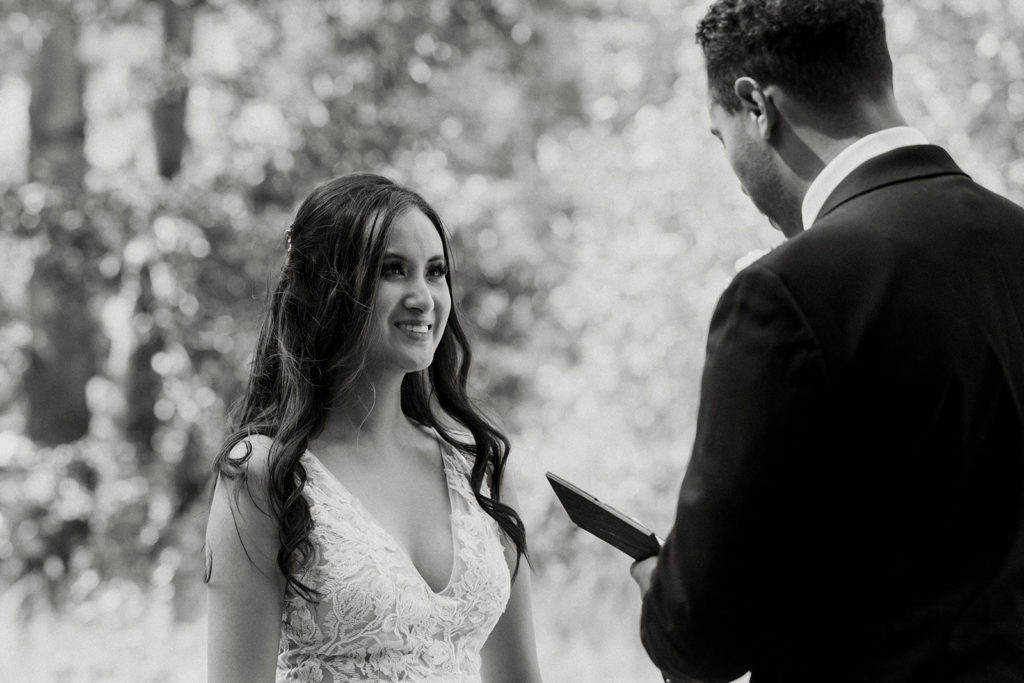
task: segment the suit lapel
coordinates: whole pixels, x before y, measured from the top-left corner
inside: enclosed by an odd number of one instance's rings
[[[944,149],[933,145],[916,145],[896,149],[870,159],[857,168],[841,182],[827,199],[815,220],[815,224],[840,205],[863,194],[885,186],[910,180],[946,175],[966,175],[956,164]]]

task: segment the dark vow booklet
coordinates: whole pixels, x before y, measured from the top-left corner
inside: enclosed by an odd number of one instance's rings
[[[558,476],[548,472],[546,476],[571,520],[578,526],[620,550],[636,560],[641,560],[659,554],[661,541],[655,533],[631,517],[602,502],[590,494]]]

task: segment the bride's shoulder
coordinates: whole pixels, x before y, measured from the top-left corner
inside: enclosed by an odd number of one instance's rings
[[[226,457],[219,460],[218,467],[218,479],[230,489],[243,489],[259,504],[265,502],[267,484],[269,480],[274,442],[271,437],[260,434],[252,434],[241,438],[231,446]]]
[[[239,439],[232,447],[228,454],[228,460],[236,464],[265,470],[269,463],[270,453],[273,446],[273,439],[267,435],[259,434],[255,434]]]
[[[278,571],[276,558],[279,547],[279,524],[271,502],[268,484],[270,460],[273,440],[264,436],[246,436],[231,446],[227,455],[218,462],[218,474],[208,515],[206,534],[206,547],[207,575],[223,585],[222,577],[238,576],[247,572],[250,565],[256,564],[263,576],[272,576]]]

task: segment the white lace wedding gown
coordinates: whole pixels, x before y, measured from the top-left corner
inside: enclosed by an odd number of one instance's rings
[[[449,584],[436,593],[424,580],[403,548],[309,451],[301,457],[309,478],[303,491],[309,501],[314,525],[311,536],[317,554],[304,582],[322,592],[320,604],[311,604],[289,590],[286,594],[276,681],[328,683],[355,682],[480,683],[480,649],[505,608],[510,590],[510,577],[497,524],[478,506],[468,481],[469,465],[460,453],[442,442],[442,457],[451,503],[454,562]]]

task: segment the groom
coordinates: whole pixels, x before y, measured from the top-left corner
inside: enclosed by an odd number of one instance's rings
[[[635,564],[632,571],[643,593],[642,640],[654,663],[665,673],[726,682],[752,670],[754,682],[1024,682],[1024,210],[974,183],[945,152],[906,124],[895,102],[881,0],[717,0],[697,27],[709,83],[711,124],[746,195],[791,239],[737,275],[720,300],[711,323],[694,450],[679,495],[676,522],[659,557]]]

